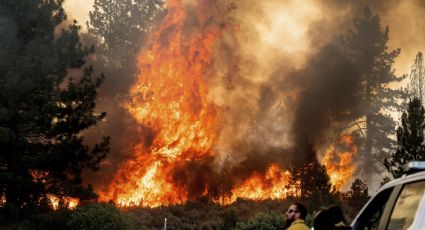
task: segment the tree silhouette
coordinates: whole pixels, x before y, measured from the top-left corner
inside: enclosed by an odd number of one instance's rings
[[[303,163],[298,166],[295,163],[290,169],[291,176],[288,188],[290,190],[295,186],[296,190],[289,194],[291,199],[300,200],[308,206],[310,210],[318,210],[322,207],[325,207],[329,205],[338,203],[337,192],[330,182],[330,178],[326,171],[325,167],[319,163],[316,156],[316,152],[311,144],[307,146],[303,155],[305,159]]]
[[[424,96],[425,90],[425,72],[423,60],[423,56],[421,52],[420,52],[416,55],[413,66],[411,68],[410,80],[408,90],[409,88],[409,97],[411,98],[416,97],[423,103]]]
[[[360,210],[363,206],[368,201],[370,197],[368,193],[368,188],[366,184],[364,182],[357,178],[358,179],[355,179],[351,186],[351,189],[344,194],[343,195],[343,200],[344,208],[346,211],[350,220],[352,220],[355,216]]]
[[[19,1],[5,0],[0,3],[1,34],[7,33],[7,38],[0,42],[0,184],[0,197],[4,197],[6,208],[17,210],[30,210],[35,207],[39,207],[48,202],[47,195],[54,195],[63,201],[63,197],[73,197],[81,199],[91,199],[96,197],[91,187],[82,185],[81,173],[84,168],[98,169],[100,162],[108,151],[109,137],[104,137],[102,141],[90,148],[80,133],[105,118],[106,113],[99,113],[95,111],[96,90],[103,81],[103,77],[91,77],[92,67],[83,67],[86,57],[94,51],[84,46],[79,42],[79,27],[75,22],[67,28],[55,33],[56,27],[67,18],[61,5],[63,1],[25,0]],[[78,72],[75,78],[68,77],[67,72]]]
[[[389,30],[387,26],[382,32],[379,15],[373,15],[370,9],[366,7],[360,17],[356,18],[353,30],[349,30],[343,39],[348,55],[357,67],[360,73],[358,82],[363,90],[359,92],[364,103],[357,112],[358,116],[354,124],[357,128],[355,132],[362,140],[361,148],[363,153],[363,172],[371,175],[369,170],[381,171],[378,162],[382,162],[386,156],[389,149],[393,149],[395,145],[395,140],[389,138],[394,132],[395,121],[390,117],[390,112],[400,110],[401,106],[398,102],[403,98],[405,93],[401,90],[392,89],[388,87],[389,84],[401,81],[405,77],[396,77],[392,68],[395,58],[400,54],[400,49],[388,51],[387,43],[389,39]]]
[[[100,40],[99,55],[105,64],[118,68],[124,67],[138,50],[140,45],[151,30],[155,21],[162,16],[162,12],[164,12],[164,0],[101,0],[94,0],[94,10],[89,13],[90,20],[87,23],[88,32],[96,37]]]
[[[392,153],[389,159],[385,159],[384,164],[385,167],[391,174],[394,178],[398,178],[407,172],[407,166],[408,162],[416,160],[425,160],[424,127],[425,129],[425,111],[421,101],[417,98],[413,98],[409,103],[407,112],[403,112],[402,117],[401,126],[397,130],[397,139],[398,147],[396,151]]]

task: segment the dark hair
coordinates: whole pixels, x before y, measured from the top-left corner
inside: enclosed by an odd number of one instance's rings
[[[300,203],[294,203],[293,206],[294,204],[297,208],[297,209],[300,213],[300,218],[304,220],[305,220],[306,216],[307,216],[307,212],[308,212],[306,207]]]
[[[335,224],[341,222],[344,224],[347,224],[347,222],[345,218],[342,210],[340,206],[333,205],[333,206],[328,207],[327,210],[330,215],[332,219],[332,220]]]
[[[334,224],[327,210],[327,209],[323,210],[322,210],[317,213],[316,214],[314,218],[313,224],[314,230],[328,230],[333,229]]]
[[[340,229],[351,229],[345,225],[348,223],[344,217],[341,207],[333,205],[323,210],[319,211],[316,215],[314,219],[313,226],[315,230],[321,230]],[[343,224],[337,228],[336,224],[340,224],[338,223]]]

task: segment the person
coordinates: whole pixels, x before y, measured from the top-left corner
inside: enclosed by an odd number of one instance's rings
[[[341,207],[334,205],[318,212],[315,217],[313,222],[313,226],[314,230],[342,230],[351,229],[347,224],[347,222],[343,214]]]
[[[287,230],[309,230],[309,228],[305,223],[304,221],[307,215],[307,208],[303,205],[299,203],[292,203],[286,213],[287,217],[285,222],[287,227]]]

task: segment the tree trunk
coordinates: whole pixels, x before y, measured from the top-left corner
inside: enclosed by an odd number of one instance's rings
[[[371,78],[370,74],[367,75],[366,96],[367,105],[366,108],[367,108],[366,115],[366,140],[364,152],[364,156],[363,173],[362,173],[365,180],[367,184],[371,182],[372,182],[372,173],[370,169],[372,169],[374,165],[373,157],[372,153],[373,145],[372,147],[373,137],[372,130],[371,109],[371,102],[372,98],[371,93]]]

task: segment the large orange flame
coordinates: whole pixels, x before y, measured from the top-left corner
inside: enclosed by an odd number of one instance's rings
[[[287,194],[292,194],[295,190],[295,186],[289,186],[289,181],[291,176],[288,170],[284,171],[278,165],[273,163],[268,168],[264,175],[254,172],[250,178],[249,178],[240,185],[235,187],[232,191],[231,203],[239,197],[242,198],[255,200],[274,199],[283,199],[287,197]]]
[[[205,26],[200,18],[198,22],[200,31],[183,32],[185,19],[187,12],[181,0],[170,0],[168,4],[168,13],[158,31],[152,35],[147,49],[142,52],[139,58],[139,65],[140,73],[137,81],[130,91],[131,101],[126,107],[140,125],[148,128],[154,134],[150,144],[138,144],[134,150],[134,158],[126,162],[121,166],[107,192],[101,195],[101,199],[106,200],[110,199],[115,201],[120,205],[139,205],[152,207],[167,204],[181,203],[187,200],[187,194],[186,189],[173,183],[171,170],[178,164],[187,161],[193,161],[208,156],[216,136],[216,108],[207,99],[208,91],[206,83],[208,75],[207,70],[211,62],[214,43],[219,35],[219,30],[211,26]]]
[[[339,152],[335,150],[334,144],[327,149],[325,154],[321,161],[321,162],[326,168],[327,172],[330,177],[331,182],[334,187],[338,190],[344,187],[349,181],[355,171],[356,167],[353,163],[353,158],[357,153],[357,147],[354,143],[352,135],[343,135],[340,140],[337,144],[349,150]]]

